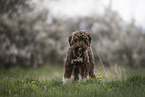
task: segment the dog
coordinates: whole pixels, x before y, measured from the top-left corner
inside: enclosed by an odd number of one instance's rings
[[[82,82],[80,81],[85,81],[85,80],[90,78],[88,77],[95,78],[94,67],[95,63],[94,62],[94,58],[91,46],[90,46],[92,38],[90,34],[84,30],[78,30],[80,31],[76,31],[71,34],[68,38],[69,44],[70,45],[64,61],[64,70],[63,81],[62,79],[63,83],[64,84],[69,83],[73,81],[73,80],[75,81]]]

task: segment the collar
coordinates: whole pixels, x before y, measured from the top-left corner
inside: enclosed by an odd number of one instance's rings
[[[77,57],[76,59],[72,59],[71,62],[71,63],[75,63],[79,62],[83,63],[83,58]]]

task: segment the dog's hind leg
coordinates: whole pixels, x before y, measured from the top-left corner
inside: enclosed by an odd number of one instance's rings
[[[72,82],[73,76],[72,78],[73,65],[71,63],[71,57],[72,53],[70,49],[69,49],[67,53],[66,57],[64,61],[64,70],[63,81],[62,79],[63,83],[64,84]]]
[[[74,81],[79,80],[79,67],[78,66],[74,66],[73,74],[74,76],[74,80],[76,80]]]

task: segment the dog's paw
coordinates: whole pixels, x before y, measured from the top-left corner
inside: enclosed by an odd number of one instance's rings
[[[82,78],[84,79],[79,79],[78,81],[79,83],[84,82],[86,82],[87,78]]]
[[[78,81],[79,83],[84,82],[88,79],[86,78],[82,78],[82,77],[79,73],[79,80]]]
[[[73,82],[72,81],[72,79],[70,78],[64,78],[63,76],[63,81],[62,79],[63,85],[69,83]]]

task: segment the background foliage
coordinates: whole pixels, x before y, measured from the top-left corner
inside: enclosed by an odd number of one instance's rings
[[[37,4],[33,4],[33,3],[27,0],[1,0],[0,3],[0,63],[0,68],[10,68],[18,65],[24,67],[38,67],[38,66],[51,63],[52,64],[62,63],[68,48],[67,37],[68,35],[77,30],[85,30],[91,33],[93,38],[92,43],[93,50],[96,62],[99,62],[98,56],[101,58],[105,65],[108,65],[110,61],[117,64],[121,64],[120,63],[134,67],[145,67],[144,62],[145,64],[145,43],[144,45],[145,37],[145,31],[140,27],[136,26],[134,19],[131,23],[126,23],[119,15],[117,12],[113,11],[111,7],[106,7],[103,16],[96,15],[91,17],[66,18],[55,17],[50,14],[48,9],[41,7],[37,7]]]

